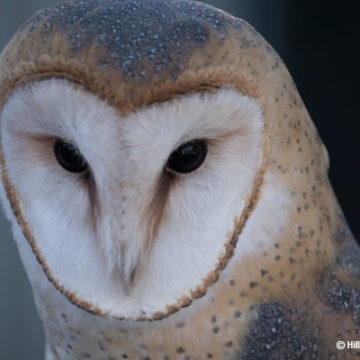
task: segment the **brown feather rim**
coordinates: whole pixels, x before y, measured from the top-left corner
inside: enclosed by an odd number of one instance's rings
[[[107,85],[98,74],[89,72],[84,65],[75,60],[66,61],[58,56],[53,60],[46,55],[40,58],[39,64],[21,62],[17,68],[0,85],[0,111],[11,93],[18,87],[31,82],[43,80],[50,78],[62,78],[77,83],[119,109],[122,114],[126,114],[136,109],[158,102],[167,101],[174,97],[191,92],[208,91],[215,91],[224,86],[233,86],[241,93],[259,99],[260,94],[254,81],[238,70],[228,66],[209,67],[197,70],[186,70],[179,77],[176,82],[164,81],[160,78],[156,83],[147,86],[145,90],[140,85],[123,83],[123,87],[116,95],[109,93]],[[264,123],[262,161],[256,172],[250,193],[246,201],[244,209],[240,217],[234,220],[234,227],[228,241],[224,244],[225,253],[221,255],[215,269],[209,273],[195,289],[190,291],[190,296],[183,296],[174,304],[166,306],[167,312],[155,312],[151,317],[147,317],[145,313],[132,320],[142,321],[161,320],[189,305],[196,299],[203,297],[207,292],[210,286],[216,282],[232,257],[239,237],[260,196],[260,188],[264,178],[265,170],[268,164],[269,142],[267,134],[268,130],[266,119],[264,117]],[[108,312],[103,312],[99,307],[95,307],[90,303],[81,299],[74,293],[65,289],[52,274],[34,238],[32,230],[22,214],[21,203],[13,186],[10,182],[7,175],[1,140],[0,141],[0,161],[2,168],[2,181],[14,215],[37,260],[40,264],[49,281],[72,303],[78,307],[98,316],[110,316],[120,320],[129,318],[116,316]],[[140,96],[132,97],[137,89],[141,89]]]

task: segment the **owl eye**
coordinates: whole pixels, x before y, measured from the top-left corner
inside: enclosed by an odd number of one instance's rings
[[[182,144],[176,151],[172,152],[167,162],[166,169],[171,170],[178,173],[189,173],[196,170],[201,166],[205,159],[207,154],[207,143],[203,140],[195,140]]]
[[[80,173],[85,171],[88,167],[87,163],[77,147],[70,143],[64,141],[58,138],[54,143],[53,147],[55,156],[59,164],[66,170],[70,172],[76,173]]]

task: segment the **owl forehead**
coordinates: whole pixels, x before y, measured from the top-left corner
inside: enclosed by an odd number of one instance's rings
[[[245,22],[210,6],[189,0],[174,1],[150,0],[137,1],[133,0],[116,1],[93,0],[95,1],[69,1],[58,6],[41,11],[21,27],[0,57],[0,84],[5,84],[0,91],[0,100],[4,103],[14,87],[21,83],[37,78],[64,77],[79,83],[126,111],[153,102],[169,98],[173,92],[185,93],[197,86],[220,86],[227,83],[235,84],[248,95],[255,95],[256,77],[267,71],[277,56],[256,31]],[[246,64],[259,69],[256,72]]]
[[[93,46],[101,50],[96,60],[99,67],[103,69],[109,66],[122,73],[123,81],[149,82],[151,77],[167,72],[174,81],[180,73],[196,48],[203,48],[210,42],[210,32],[214,33],[220,39],[224,39],[228,32],[227,27],[238,29],[244,26],[244,22],[224,14],[216,9],[196,2],[184,0],[177,1],[173,0],[168,1],[150,0],[136,1],[132,0],[116,1],[92,0],[94,1],[73,1],[45,10],[28,22],[27,27],[30,34],[37,33],[42,41],[47,41],[56,33],[61,33],[72,55],[76,55]]]

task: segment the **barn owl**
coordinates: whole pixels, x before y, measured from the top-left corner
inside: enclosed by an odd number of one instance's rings
[[[20,28],[0,56],[1,195],[4,211],[12,223],[14,237],[30,281],[47,340],[45,359],[137,359],[141,360],[198,359],[250,360],[261,359],[327,359],[354,358],[356,349],[337,349],[337,342],[357,340],[360,311],[359,252],[327,178],[329,163],[327,153],[284,64],[269,44],[246,22],[207,5],[189,0],[96,0],[84,1],[74,0],[39,12]]]

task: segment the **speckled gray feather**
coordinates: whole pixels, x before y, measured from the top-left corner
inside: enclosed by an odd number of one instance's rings
[[[71,45],[71,50],[75,53],[94,43],[98,46],[107,50],[103,59],[99,61],[99,68],[106,67],[110,62],[115,63],[119,70],[123,71],[125,81],[135,78],[139,82],[145,82],[150,80],[144,68],[144,61],[150,61],[154,69],[155,74],[159,74],[166,68],[172,67],[173,82],[183,70],[184,59],[189,58],[195,48],[202,48],[208,43],[210,29],[216,32],[220,38],[227,35],[227,27],[238,29],[243,25],[243,21],[239,19],[230,17],[215,9],[194,1],[190,7],[188,0],[170,0],[166,2],[158,0],[111,0],[107,1],[95,0],[88,1],[76,1],[65,3],[42,12],[29,21],[25,26],[31,25],[31,29],[37,29],[42,19],[46,18],[46,22],[42,24],[43,41],[46,42],[53,30],[67,34],[67,39]]]

